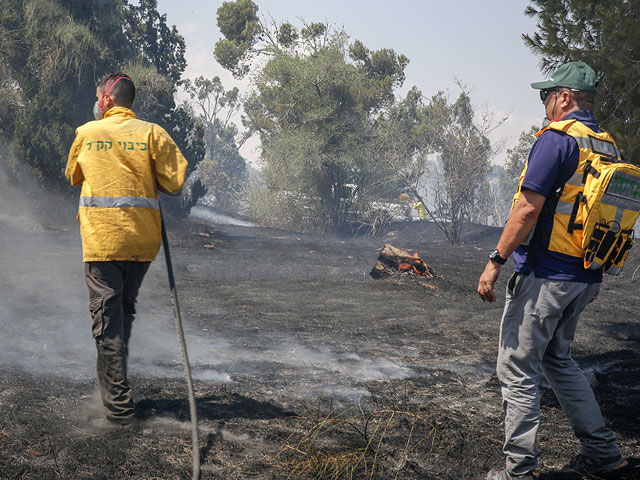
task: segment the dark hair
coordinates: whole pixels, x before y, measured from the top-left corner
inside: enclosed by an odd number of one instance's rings
[[[575,102],[580,110],[587,110],[592,111],[594,107],[595,95],[594,93],[582,91],[572,92],[572,96]]]
[[[109,93],[112,97],[115,103],[127,107],[131,107],[135,98],[135,86],[129,76],[121,72],[114,72],[106,75],[99,80],[96,87],[103,88],[109,84]]]
[[[595,94],[590,92],[582,91],[577,91],[564,87],[560,87],[560,91],[568,91],[573,101],[580,110],[585,110],[592,111],[594,107],[595,98]]]

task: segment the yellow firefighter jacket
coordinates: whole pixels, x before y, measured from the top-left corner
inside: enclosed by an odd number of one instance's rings
[[[421,202],[414,202],[413,207],[415,209],[418,211],[419,217],[422,220],[426,220],[427,216],[426,213],[426,209],[425,205]]]
[[[178,192],[184,184],[187,166],[187,162],[174,142],[166,131],[158,125],[137,119],[133,111],[124,107],[111,107],[102,120],[90,122],[76,129],[76,137],[71,148],[65,174],[73,186],[82,185],[78,217],[80,221],[84,261],[153,261],[158,253],[161,241],[161,222],[157,185],[167,192]]]
[[[595,157],[603,154],[617,161],[621,161],[621,155],[611,135],[606,132],[596,133],[578,120],[572,119],[552,122],[535,135],[540,136],[547,128],[563,132],[574,138],[579,148],[579,159],[577,169],[565,184],[557,199],[553,199],[555,204],[551,213],[547,209],[547,202],[543,211],[542,215],[553,214],[553,227],[549,238],[545,239],[545,243],[548,243],[548,250],[580,258],[584,256],[582,223],[584,222],[581,211],[576,208],[576,196],[582,196],[584,191],[585,171],[591,168],[590,166]],[[526,164],[520,177],[518,190],[513,199],[513,207],[521,194],[522,185],[528,164]]]

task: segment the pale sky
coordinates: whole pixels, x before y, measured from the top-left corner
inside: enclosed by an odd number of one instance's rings
[[[377,0],[255,0],[260,9],[258,14],[279,23],[286,20],[300,28],[300,17],[308,22],[325,21],[343,27],[353,40],[359,39],[370,49],[390,48],[408,57],[410,62],[406,69],[406,82],[398,93],[404,95],[415,84],[427,98],[442,90],[450,92],[452,101],[460,93],[454,79],[459,78],[470,90],[472,100],[478,111],[485,105],[499,116],[510,113],[510,120],[491,136],[492,141],[504,140],[507,148],[515,145],[521,132],[534,124],[540,125],[544,111],[537,92],[529,84],[544,79],[538,67],[539,59],[525,47],[520,35],[535,32],[535,21],[522,13],[529,2],[524,0],[460,0],[456,1],[406,0],[387,1]],[[247,83],[237,81],[214,60],[213,51],[215,43],[221,36],[216,23],[216,12],[224,0],[158,0],[158,11],[167,14],[167,23],[176,26],[185,39],[187,67],[183,78],[220,76],[226,89],[235,85],[246,91]],[[244,157],[254,161],[259,154],[254,141],[242,148]],[[501,163],[505,152],[497,160]]]

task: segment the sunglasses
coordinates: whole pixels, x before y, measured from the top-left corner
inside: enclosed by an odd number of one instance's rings
[[[558,90],[557,88],[554,88],[550,89],[544,89],[539,91],[540,98],[542,102],[546,102],[545,101],[549,94]]]

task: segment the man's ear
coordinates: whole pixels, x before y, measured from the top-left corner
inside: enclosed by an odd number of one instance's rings
[[[573,101],[572,96],[570,92],[566,90],[563,90],[560,92],[561,96],[561,108],[566,108],[571,106]]]

